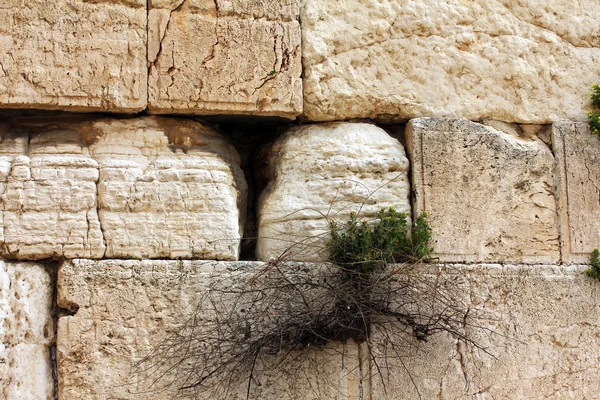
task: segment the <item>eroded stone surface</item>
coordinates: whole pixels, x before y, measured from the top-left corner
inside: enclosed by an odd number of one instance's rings
[[[180,370],[171,371],[150,387],[156,378],[151,369],[136,368],[132,365],[149,354],[161,341],[179,329],[197,307],[197,302],[212,289],[217,308],[244,313],[243,306],[220,301],[228,298],[237,299],[236,290],[242,289],[257,272],[264,271],[265,264],[248,262],[231,263],[191,261],[73,260],[60,266],[58,281],[58,304],[62,307],[75,311],[74,315],[61,317],[59,321],[57,344],[59,387],[59,398],[64,400],[77,399],[138,399],[207,398],[192,391],[177,391],[186,377],[174,375]],[[256,367],[255,379],[251,387],[250,398],[271,399],[345,399],[348,394],[358,392],[357,347],[350,344],[333,344],[326,349],[310,351],[288,358],[284,364],[271,366],[270,372],[264,374],[260,365]],[[242,383],[240,389],[233,383],[228,394],[208,398],[247,399],[247,381],[244,377],[236,376]],[[199,315],[205,326],[215,323],[215,316],[208,312]],[[170,365],[171,360],[151,359],[152,363]],[[253,335],[261,322],[256,321],[249,332]],[[262,353],[260,358],[265,364],[271,357]],[[274,309],[267,306],[268,313]],[[314,270],[314,265],[307,268]]]
[[[0,260],[0,398],[4,400],[20,400],[31,399],[50,400],[54,398],[54,383],[52,377],[52,368],[50,364],[50,346],[54,340],[54,325],[51,314],[52,300],[52,283],[49,275],[41,265],[26,263],[11,263]]]
[[[600,12],[600,3],[587,1],[551,2],[540,0],[461,1],[417,0],[356,0],[345,2],[330,0],[310,0],[305,2],[301,15],[303,38],[304,94],[304,112],[308,119],[317,121],[362,118],[404,119],[424,116],[459,117],[475,120],[490,118],[508,122],[545,123],[563,118],[584,121],[590,83],[597,80],[600,67],[600,27],[596,19]]]
[[[434,256],[443,261],[459,261],[474,262],[479,261],[541,263],[556,263],[560,260],[557,215],[553,186],[553,155],[549,148],[540,140],[533,137],[516,137],[489,127],[463,120],[424,118],[411,120],[407,129],[407,147],[411,157],[416,209],[415,214],[425,211],[429,212],[433,235]]]
[[[399,400],[420,398],[427,399],[597,399],[599,391],[598,379],[600,360],[598,329],[600,285],[584,275],[585,267],[561,266],[483,265],[447,265],[440,268],[442,275],[438,276],[435,268],[431,268],[429,279],[439,281],[450,279],[460,288],[452,293],[472,307],[470,317],[478,315],[480,319],[472,319],[471,323],[482,328],[469,327],[465,333],[484,349],[464,345],[445,335],[433,336],[425,343],[408,336],[392,335],[395,344],[403,350],[398,354],[388,349],[387,369],[384,359],[382,332],[374,332],[372,346],[377,353],[376,359],[385,376],[385,387],[376,374],[372,378],[372,399]]]
[[[150,6],[148,19],[149,29],[148,58],[149,66],[149,109],[155,113],[233,114],[273,115],[292,118],[301,113],[302,101],[300,42],[299,7],[296,1],[279,0],[271,1],[231,1],[227,0],[171,1],[152,0]]]
[[[146,107],[147,87],[146,48],[146,0],[87,1],[67,0],[53,1],[33,0],[25,2],[9,0],[0,4],[0,107],[75,110],[130,112],[140,111]]]
[[[383,130],[372,124],[356,123],[330,123],[303,126],[292,128],[269,147],[265,148],[258,157],[264,164],[260,172],[267,185],[259,198],[258,214],[259,234],[257,254],[259,259],[266,260],[283,256],[289,259],[305,261],[319,261],[327,258],[325,242],[329,234],[329,218],[346,224],[351,211],[358,212],[361,219],[373,219],[381,207],[393,206],[400,212],[410,213],[408,171],[409,164],[402,145]]]
[[[123,120],[103,119],[33,119],[12,127],[5,126],[3,139],[0,145],[0,185],[3,220],[4,255],[20,259],[41,259],[50,257],[87,258],[117,257],[237,259],[245,209],[246,186],[235,149],[214,131],[197,122],[149,117]]]
[[[553,145],[556,158],[556,175],[559,198],[562,255],[564,261],[584,263],[589,261],[592,249],[600,247],[600,140],[598,136],[592,135],[588,124],[563,121],[553,124]]]

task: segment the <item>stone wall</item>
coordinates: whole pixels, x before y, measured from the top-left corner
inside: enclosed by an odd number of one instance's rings
[[[593,249],[600,247],[600,137],[591,134],[585,115],[590,110],[589,85],[600,81],[600,4],[596,1],[547,2],[532,0],[471,1],[445,0],[208,0],[8,1],[0,6],[0,400],[221,398],[226,399],[414,399],[511,398],[600,399],[599,366],[600,284],[583,274]],[[486,318],[466,329],[471,345],[442,332],[424,342],[403,331],[390,336],[404,350],[390,358],[381,331],[373,330],[366,342],[344,341],[306,348],[279,365],[277,354],[258,364],[253,379],[216,396],[180,390],[177,367],[159,376],[138,366],[166,338],[179,332],[199,299],[218,282],[222,291],[245,287],[272,265],[315,272],[328,267],[330,220],[345,222],[354,211],[363,219],[373,219],[381,207],[393,207],[413,219],[426,210],[432,230],[433,256],[415,271],[420,280],[453,280],[455,298]],[[218,315],[205,315],[205,323],[218,323]]]

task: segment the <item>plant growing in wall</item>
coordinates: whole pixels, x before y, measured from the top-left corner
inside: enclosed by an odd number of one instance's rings
[[[262,386],[261,379],[271,371],[299,375],[295,366],[315,348],[325,351],[332,344],[352,341],[362,345],[366,353],[363,358],[374,368],[373,373],[383,380],[391,359],[401,357],[407,348],[437,332],[446,332],[461,341],[473,344],[464,329],[473,322],[473,316],[465,302],[458,300],[458,284],[435,271],[428,275],[419,270],[423,259],[431,254],[430,240],[431,230],[423,213],[411,224],[407,216],[391,207],[381,209],[372,221],[361,219],[360,213],[352,213],[346,222],[329,220],[331,238],[328,245],[333,263],[312,264],[289,262],[290,252],[255,272],[239,271],[213,282],[200,298],[195,312],[182,325],[139,364],[140,371],[155,378],[154,387],[177,386],[180,391],[195,391],[214,398],[254,398]],[[375,334],[377,346],[372,345]]]
[[[590,96],[592,100],[592,106],[596,109],[588,113],[590,127],[593,134],[600,135],[600,87],[597,83],[592,86],[592,91],[590,92]]]
[[[600,279],[600,253],[598,249],[594,249],[592,252],[591,256],[590,263],[591,266],[585,271],[587,276],[588,276],[595,279]]]

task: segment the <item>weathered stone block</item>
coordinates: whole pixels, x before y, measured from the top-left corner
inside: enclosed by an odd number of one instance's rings
[[[50,121],[46,119],[25,120],[20,127],[5,128],[0,150],[0,183],[3,223],[3,251],[6,256],[22,259],[41,259],[51,257],[195,258],[237,260],[246,202],[246,186],[236,150],[214,131],[197,122],[148,117],[122,120],[103,119],[91,120],[66,118]]]
[[[146,34],[146,0],[87,1],[68,0],[52,1],[32,0],[26,2],[7,0],[0,7],[0,107],[98,111],[133,112],[143,110],[146,106],[147,91]]]
[[[99,215],[107,247],[105,256],[112,258],[126,257],[147,258],[193,258],[234,260],[238,258],[243,225],[247,189],[236,150],[214,131],[197,122],[152,118],[123,121],[106,120],[95,123],[92,128],[101,134],[100,138],[90,146],[90,152],[98,162],[100,174],[98,189]]]
[[[63,264],[59,270],[58,283],[58,304],[75,312],[74,315],[61,317],[58,326],[57,350],[60,399],[136,399],[207,398],[192,391],[178,391],[184,377],[178,369],[170,370],[156,382],[157,376],[152,374],[153,368],[145,369],[146,363],[137,369],[134,365],[167,337],[180,330],[197,306],[197,302],[213,287],[226,291],[236,298],[235,293],[243,288],[258,271],[264,271],[265,263],[247,262],[232,263],[191,261],[73,260]],[[358,355],[356,345],[333,344],[325,349],[304,352],[305,357],[288,357],[285,364],[272,366],[269,373],[261,372],[262,368],[257,365],[250,393],[250,398],[271,399],[346,399],[349,393],[357,393]],[[243,384],[241,388],[231,384],[229,393],[215,398],[247,399],[248,381],[242,377]],[[203,326],[220,323],[209,311],[196,316],[202,319]],[[151,362],[159,365],[173,361],[151,358]],[[227,310],[230,305],[220,303],[222,298],[216,297],[217,306]]]
[[[446,265],[423,272],[423,277],[440,282],[449,279],[460,287],[453,293],[471,307],[470,317],[477,316],[466,329],[467,336],[483,348],[468,346],[443,334],[430,337],[426,343],[417,341],[413,336],[399,334],[390,336],[395,346],[401,346],[401,352],[383,348],[382,331],[374,332],[371,346],[376,355],[374,359],[382,370],[384,382],[375,373],[372,378],[372,399],[392,400],[425,399],[526,399],[541,398],[564,399],[597,399],[600,352],[600,339],[597,334],[600,311],[598,300],[600,289],[597,282],[586,277],[582,266],[467,265]]]
[[[12,258],[33,260],[54,257],[63,257],[72,258],[79,257],[100,258],[104,253],[105,247],[97,212],[96,185],[98,178],[98,164],[91,157],[75,126],[51,126],[45,128],[42,133],[27,133],[23,136],[18,127],[5,137],[7,143],[0,151],[8,151],[10,170],[6,178],[5,189],[0,198],[3,210],[3,235],[4,239],[3,254]],[[15,149],[8,146],[15,142],[22,144],[17,148],[23,151],[22,155],[14,156]],[[22,143],[24,137],[28,142]]]
[[[589,261],[592,249],[600,247],[600,138],[591,134],[589,124],[563,121],[553,124],[553,145],[556,158],[556,174],[559,199],[562,256],[564,261],[584,263]]]
[[[304,91],[304,113],[309,120],[318,121],[358,118],[379,118],[397,120],[426,116],[457,117],[478,120],[489,117],[502,121],[528,123],[545,123],[562,119],[585,120],[585,107],[589,105],[588,86],[597,80],[600,67],[600,5],[596,2],[546,2],[537,0],[465,1],[413,0],[356,0],[343,2],[332,0],[307,0],[301,12],[303,41]]]
[[[9,263],[0,260],[0,398],[7,400],[35,399],[50,400],[54,398],[54,383],[52,377],[52,368],[50,364],[50,347],[54,340],[54,325],[51,314],[52,302],[52,283],[49,275],[41,265],[26,263]]]
[[[300,46],[301,40],[298,3],[284,0],[268,1],[231,1],[227,0],[169,1],[150,1],[148,55],[149,69],[149,107],[152,113],[217,114],[243,114],[280,116],[292,118],[302,112],[302,99]]]
[[[433,235],[434,256],[443,261],[475,262],[480,261],[537,263],[557,263],[560,259],[556,202],[553,191],[553,167],[554,159],[551,151],[542,141],[534,137],[517,137],[486,126],[464,120],[424,118],[411,120],[407,129],[407,147],[411,158],[415,200],[415,214],[425,211],[429,212]]]
[[[319,261],[328,258],[325,243],[330,234],[329,218],[346,224],[351,211],[359,213],[360,218],[373,219],[381,207],[394,206],[398,211],[410,213],[408,171],[409,163],[401,144],[376,125],[361,123],[330,123],[300,126],[291,129],[259,155],[259,159],[269,164],[263,166],[260,173],[265,182],[266,187],[260,197],[258,209],[258,258],[264,261],[284,255],[288,259],[304,261]]]

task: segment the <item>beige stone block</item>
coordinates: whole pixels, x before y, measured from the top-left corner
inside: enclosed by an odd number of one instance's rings
[[[5,181],[5,188],[1,196],[3,219],[3,254],[11,258],[35,260],[53,257],[63,257],[72,258],[79,257],[100,258],[104,253],[105,247],[97,211],[96,184],[98,177],[98,165],[91,157],[80,137],[80,133],[73,127],[51,125],[43,129],[42,133],[33,133],[25,128],[15,128],[15,133],[8,133],[6,137],[7,144],[0,151],[7,151],[8,165],[10,169]],[[16,141],[20,143],[28,138],[24,145],[17,147],[23,151],[22,155],[15,156],[15,150],[7,146]]]
[[[218,262],[147,260],[142,261],[126,260],[72,260],[60,266],[58,278],[58,305],[73,311],[73,315],[61,317],[58,326],[57,349],[59,385],[59,398],[63,400],[84,400],[113,398],[154,400],[175,398],[204,399],[208,397],[192,391],[177,391],[183,378],[176,375],[177,369],[169,371],[160,380],[147,369],[133,366],[163,340],[179,330],[196,306],[196,302],[209,290],[226,290],[234,299],[236,291],[242,289],[257,271],[264,271],[265,264],[253,262],[224,263]],[[289,357],[281,364],[277,364],[277,355],[262,355],[251,386],[250,398],[271,399],[339,399],[356,398],[359,386],[357,345],[349,344],[333,344],[326,348],[306,351]],[[246,399],[248,383],[245,375],[231,385],[229,394],[208,398]],[[224,297],[215,296],[216,308],[244,313],[238,304],[223,304]],[[198,315],[206,326],[219,322],[213,314],[208,312]],[[158,364],[167,363],[171,360],[151,359]]]
[[[301,51],[301,40],[298,3],[284,0],[269,1],[225,0],[183,0],[179,1],[151,1],[148,18],[149,108],[152,113],[215,114],[247,114],[293,118],[302,112]]]
[[[506,265],[447,265],[439,268],[440,276],[435,266],[423,274],[433,281],[452,280],[461,288],[454,293],[471,308],[470,316],[478,315],[480,319],[471,319],[472,326],[466,329],[467,335],[483,348],[463,344],[444,334],[432,336],[425,342],[418,342],[414,337],[398,334],[389,336],[401,352],[385,351],[382,346],[389,340],[382,340],[384,331],[374,332],[372,344],[376,361],[385,376],[383,382],[376,373],[372,377],[372,392],[370,398],[375,400],[450,399],[597,399],[600,387],[598,382],[600,354],[600,339],[597,334],[600,309],[598,305],[599,283],[584,276],[584,266]]]
[[[534,137],[516,136],[482,125],[459,119],[420,118],[411,120],[407,129],[407,147],[411,158],[415,200],[415,215],[426,210],[430,216],[428,220],[433,230],[432,243],[435,251],[433,256],[443,261],[478,262],[483,261],[537,263],[557,263],[560,259],[556,202],[553,187],[553,153],[541,140]]]
[[[145,109],[147,100],[146,29],[147,21],[145,0],[88,1],[66,0],[55,1],[29,0],[25,2],[10,0],[0,5],[0,108],[27,108],[81,111],[137,112]]]
[[[54,325],[51,314],[52,302],[52,284],[50,276],[41,265],[26,263],[11,263],[0,260],[0,398],[7,400],[24,400],[29,399],[50,400],[54,399],[54,385],[50,360],[50,347],[54,341]]]
[[[99,165],[98,197],[100,221],[107,247],[105,257],[114,258],[193,258],[234,260],[238,258],[243,226],[247,188],[236,149],[211,129],[197,122],[150,117],[133,120],[106,120],[95,122],[91,129],[100,136],[90,147],[90,152]]]
[[[396,120],[430,116],[441,117],[459,117],[475,120],[490,118],[502,121],[535,124],[546,123],[561,119],[584,120],[589,103],[588,86],[597,80],[600,67],[600,4],[593,1],[502,0],[498,1],[426,0],[307,0],[302,9],[304,113],[309,120],[320,121],[360,118],[377,118]]]
[[[588,124],[564,121],[553,124],[553,146],[556,159],[556,175],[559,199],[562,257],[565,262],[589,263],[591,250],[600,246],[600,137],[592,135]]]
[[[55,119],[39,118],[19,120],[11,128],[5,127],[0,147],[0,200],[2,204],[2,234],[4,256],[22,259],[40,259],[52,257],[79,258],[193,258],[237,260],[244,220],[247,189],[237,152],[226,140],[213,130],[197,122],[153,117],[129,119],[94,119],[64,117]]]
[[[330,232],[328,219],[346,223],[351,212],[358,212],[361,219],[373,220],[381,207],[394,206],[398,211],[410,214],[408,170],[409,163],[401,144],[382,129],[372,124],[339,122],[335,123],[307,125],[292,128],[271,145],[263,149],[258,158],[265,163],[259,173],[266,186],[259,199],[257,216],[258,220],[258,234],[257,257],[264,261],[284,255],[288,259],[304,261],[320,261],[328,258],[325,244]]]

